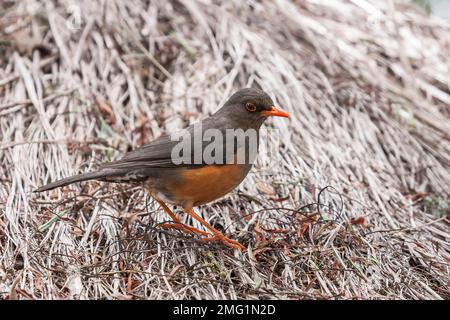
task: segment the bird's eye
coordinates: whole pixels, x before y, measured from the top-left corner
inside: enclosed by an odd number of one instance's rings
[[[250,112],[255,112],[256,110],[257,109],[255,104],[251,103],[247,103],[246,105],[246,109]]]

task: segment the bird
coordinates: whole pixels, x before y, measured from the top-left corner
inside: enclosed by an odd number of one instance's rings
[[[125,154],[121,159],[100,165],[98,170],[67,177],[40,187],[34,192],[43,192],[74,183],[90,180],[96,180],[105,182],[138,184],[144,187],[150,195],[170,217],[172,222],[161,223],[160,227],[167,229],[176,229],[185,233],[199,235],[201,240],[219,242],[230,248],[244,251],[245,247],[237,241],[229,238],[211,225],[194,212],[193,208],[211,202],[224,196],[237,187],[245,178],[253,166],[254,159],[251,154],[252,144],[256,144],[256,153],[259,145],[260,128],[267,117],[289,117],[288,113],[275,105],[270,96],[262,90],[255,88],[241,88],[231,95],[221,108],[210,116],[178,132],[178,140],[172,135],[165,134],[154,140]],[[179,206],[190,216],[201,224],[206,231],[182,223],[180,217],[171,210],[167,204]],[[217,135],[227,136],[229,132],[253,132],[256,136],[256,141],[249,135],[243,140],[231,135],[232,139],[218,139]],[[216,138],[212,141],[201,136],[210,130]],[[205,156],[205,152],[212,149],[209,155],[214,161]],[[181,138],[185,138],[184,148],[181,148]]]

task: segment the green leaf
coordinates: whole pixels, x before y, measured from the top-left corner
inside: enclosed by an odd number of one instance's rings
[[[64,215],[70,211],[67,209],[55,214],[50,220],[40,226],[39,226],[38,230],[39,232],[43,232],[47,230],[51,225],[57,221]]]

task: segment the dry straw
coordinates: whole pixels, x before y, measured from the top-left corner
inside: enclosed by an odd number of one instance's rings
[[[278,298],[365,298],[436,299],[449,298],[450,229],[448,217],[450,149],[450,23],[427,15],[408,1],[337,0],[333,1],[176,1],[77,1],[24,1],[0,1],[0,298],[40,299],[59,298],[157,299]],[[218,202],[198,209],[204,218],[250,248],[245,254],[235,253],[217,244],[206,244],[193,237],[159,230],[156,226],[168,218],[140,187],[87,182],[40,194],[31,193],[34,188],[52,180],[97,168],[102,161],[113,159],[163,133],[184,126],[212,113],[236,89],[249,86],[261,87],[292,115],[289,123],[277,120],[266,125],[280,129],[282,140],[279,160],[271,174],[256,167],[240,188]]]

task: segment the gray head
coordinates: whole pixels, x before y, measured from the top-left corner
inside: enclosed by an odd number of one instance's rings
[[[268,94],[261,90],[253,88],[244,88],[235,92],[226,102],[212,117],[221,117],[233,122],[239,127],[244,129],[249,128],[259,128],[267,117],[272,116],[288,117],[288,114],[284,111],[275,107],[273,101]]]

